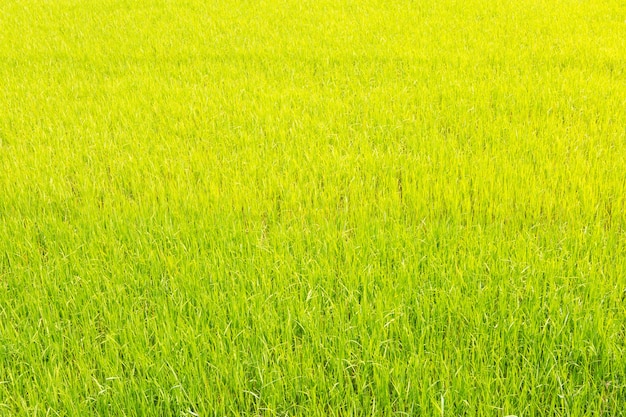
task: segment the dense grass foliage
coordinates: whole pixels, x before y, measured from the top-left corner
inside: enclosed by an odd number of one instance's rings
[[[619,416],[626,410],[626,5],[622,0],[502,1],[474,0],[253,0],[1,0],[0,5],[0,415],[58,416],[253,416]]]

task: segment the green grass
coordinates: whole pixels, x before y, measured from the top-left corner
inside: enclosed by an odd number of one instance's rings
[[[626,416],[626,3],[620,0],[441,1],[379,0],[214,0],[1,0],[0,5],[0,416],[520,416]]]

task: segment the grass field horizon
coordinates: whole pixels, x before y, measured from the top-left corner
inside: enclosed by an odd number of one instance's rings
[[[0,416],[592,416],[626,416],[626,3],[615,0],[512,1],[306,0],[215,1],[185,0],[5,0],[0,3]]]

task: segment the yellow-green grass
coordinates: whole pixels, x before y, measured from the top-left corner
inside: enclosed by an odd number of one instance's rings
[[[319,0],[214,0],[3,0],[0,4],[0,416],[182,416],[254,415],[259,416],[620,416],[626,411],[626,5],[622,0],[501,1]]]

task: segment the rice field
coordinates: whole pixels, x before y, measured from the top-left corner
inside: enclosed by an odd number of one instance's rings
[[[0,0],[0,416],[529,416],[626,416],[626,3],[620,0],[465,0]]]

